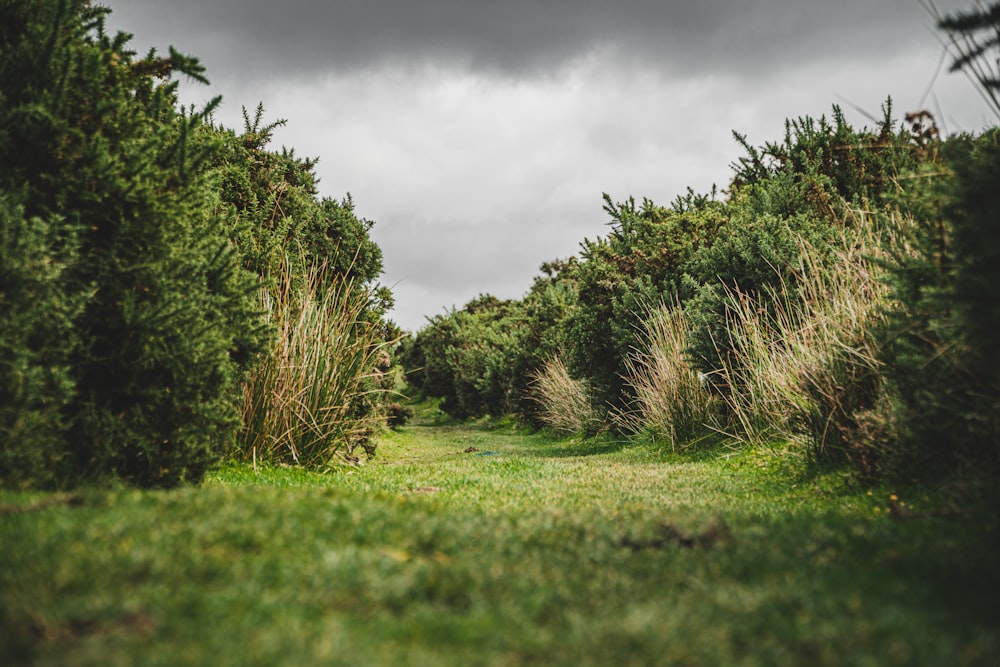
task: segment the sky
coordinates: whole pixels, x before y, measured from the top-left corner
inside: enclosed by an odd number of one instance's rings
[[[486,292],[502,298],[522,298],[543,262],[576,254],[583,239],[607,235],[603,192],[617,201],[647,198],[665,206],[688,190],[726,189],[741,151],[731,132],[738,131],[756,145],[783,138],[785,119],[828,114],[836,103],[855,126],[872,126],[890,95],[897,114],[929,109],[944,132],[976,131],[997,121],[971,82],[960,73],[949,73],[943,43],[924,0],[335,0],[103,0],[113,11],[108,26],[134,34],[132,48],[140,53],[174,47],[203,61],[211,86],[182,80],[182,101],[196,104],[221,93],[224,101],[214,120],[240,130],[243,107],[265,106],[264,121],[288,120],[275,134],[272,148],[289,147],[302,157],[317,157],[320,195],[340,199],[350,192],[360,217],[374,221],[372,236],[385,255],[383,283],[393,288],[397,304],[390,316],[406,330],[416,331],[433,317]],[[934,6],[942,13],[968,8],[974,0],[937,0]]]

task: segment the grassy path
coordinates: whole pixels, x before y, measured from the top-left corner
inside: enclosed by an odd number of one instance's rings
[[[937,508],[925,497],[890,499],[891,489],[869,491],[847,485],[842,475],[806,476],[789,458],[718,450],[692,462],[607,442],[556,441],[503,428],[414,425],[388,437],[374,462],[323,475],[291,469],[223,468],[201,487],[162,492],[85,492],[73,497],[0,493],[0,665],[505,665],[832,664],[911,665],[998,664],[1000,655],[995,521],[976,517],[924,517]],[[909,520],[895,520],[885,508],[903,501]]]

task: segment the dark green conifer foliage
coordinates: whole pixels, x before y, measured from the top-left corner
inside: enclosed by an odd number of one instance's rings
[[[951,139],[940,146],[941,164],[927,166],[901,193],[901,207],[912,215],[913,223],[900,225],[897,232],[908,240],[887,265],[896,308],[891,311],[884,350],[885,373],[890,383],[889,415],[892,426],[881,446],[885,449],[883,467],[887,472],[909,476],[939,477],[957,472],[977,476],[1000,462],[1000,369],[995,336],[1000,320],[1000,254],[1000,200],[995,189],[1000,173],[1000,132],[993,130],[980,137],[963,136]]]
[[[4,239],[26,225],[33,229],[20,243],[32,245],[21,253],[47,271],[3,286],[4,298],[26,310],[38,282],[57,315],[18,350],[5,351],[7,358],[28,359],[29,377],[45,363],[53,375],[37,403],[47,414],[57,411],[46,436],[17,446],[38,450],[32,461],[60,461],[48,481],[60,485],[117,478],[140,485],[165,486],[199,478],[218,455],[237,423],[236,390],[243,373],[261,349],[264,337],[255,296],[257,279],[241,269],[228,241],[228,224],[214,213],[218,206],[207,168],[219,145],[202,121],[217,101],[200,112],[178,110],[174,71],[204,81],[199,63],[172,50],[166,58],[151,52],[142,59],[128,49],[129,34],[107,35],[103,22],[109,11],[84,0],[4,2],[0,12],[0,189],[5,196]],[[15,463],[1,474],[8,483],[31,483],[33,472],[17,469]],[[3,385],[25,390],[16,366],[3,366]],[[29,412],[4,414],[4,432],[17,429]]]
[[[0,484],[15,487],[50,486],[66,474],[66,430],[69,423],[62,412],[73,396],[75,384],[68,362],[77,340],[72,321],[81,311],[87,295],[84,291],[68,294],[65,278],[66,260],[76,252],[73,236],[59,220],[29,219],[11,195],[0,195],[0,363]]]

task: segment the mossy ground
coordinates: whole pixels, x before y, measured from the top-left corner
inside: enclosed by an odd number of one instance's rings
[[[998,664],[1000,656],[996,520],[987,510],[954,512],[937,499],[901,489],[861,489],[842,473],[817,474],[792,455],[717,449],[687,459],[608,440],[555,439],[496,422],[467,426],[433,423],[425,410],[421,422],[385,436],[375,461],[322,474],[291,468],[223,467],[200,487],[165,491],[85,491],[72,496],[0,493],[0,663],[7,665],[455,665],[857,664],[890,665]]]

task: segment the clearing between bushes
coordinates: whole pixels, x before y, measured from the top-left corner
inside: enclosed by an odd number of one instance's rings
[[[685,458],[607,439],[556,438],[523,432],[506,422],[454,425],[429,419],[424,418],[385,437],[374,460],[321,473],[294,468],[233,465],[212,472],[201,486],[162,491],[80,491],[76,495],[0,492],[0,663],[41,665],[399,665],[908,664],[996,664],[999,658],[995,518],[986,510],[900,489],[859,487],[847,472],[817,472],[789,453],[719,448]]]

